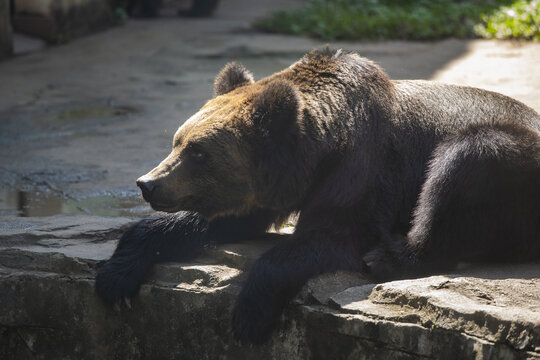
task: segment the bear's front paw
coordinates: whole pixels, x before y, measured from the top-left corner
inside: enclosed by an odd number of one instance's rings
[[[258,345],[263,343],[268,340],[279,319],[281,313],[271,301],[271,296],[265,298],[259,297],[257,299],[251,298],[243,291],[239,296],[233,312],[232,321],[233,336],[235,340],[241,343],[249,343]]]
[[[110,304],[115,304],[124,299],[128,305],[129,299],[133,297],[137,294],[144,279],[145,272],[136,261],[122,261],[112,258],[99,267],[97,271],[95,286],[98,295]]]

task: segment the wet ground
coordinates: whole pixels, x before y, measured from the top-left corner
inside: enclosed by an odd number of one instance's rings
[[[125,25],[63,45],[28,54],[0,63],[0,211],[0,215],[39,216],[68,213],[114,216],[140,216],[152,210],[140,199],[134,180],[149,170],[168,154],[175,130],[212,95],[212,80],[223,65],[233,60],[242,62],[259,78],[284,68],[308,51],[326,43],[310,39],[258,33],[250,29],[251,21],[274,9],[297,5],[294,1],[269,1],[230,0],[222,2],[215,16],[209,19],[182,19],[168,15],[151,21],[131,20]],[[401,42],[337,42],[330,45],[357,51],[379,63],[394,79],[422,78],[487,88],[515,97],[540,112],[540,44],[487,41],[450,40],[425,43]]]

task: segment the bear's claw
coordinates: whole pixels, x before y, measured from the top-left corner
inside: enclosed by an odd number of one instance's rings
[[[273,322],[269,322],[262,317],[254,316],[256,317],[249,317],[247,313],[240,311],[237,307],[233,314],[233,337],[235,341],[241,344],[252,344],[259,345],[268,340],[273,328]]]
[[[141,285],[144,279],[144,272],[136,267],[133,262],[127,262],[109,261],[99,268],[97,272],[95,288],[99,296],[109,304],[116,304],[121,302],[125,303],[128,308],[131,308],[130,298],[134,297],[138,292]]]
[[[260,345],[268,340],[279,319],[281,312],[273,301],[273,296],[269,295],[256,297],[245,295],[251,291],[246,291],[249,286],[248,284],[238,297],[236,305],[233,311],[232,322],[233,337],[235,341],[244,344],[251,344]]]

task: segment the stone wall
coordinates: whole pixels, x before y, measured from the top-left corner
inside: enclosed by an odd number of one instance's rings
[[[105,29],[117,23],[118,19],[116,19],[110,0],[15,0],[15,12],[13,20],[13,24],[16,31],[43,39],[53,43],[62,43],[81,36]]]
[[[236,344],[230,335],[230,313],[247,269],[260,254],[276,242],[271,236],[251,243],[230,245],[208,250],[203,257],[192,263],[159,264],[136,298],[116,307],[106,307],[96,295],[93,289],[96,263],[110,256],[120,233],[132,220],[124,218],[105,218],[82,216],[56,216],[49,218],[4,218],[0,222],[0,358],[8,360],[43,359],[382,359],[540,359],[540,264],[469,268],[448,275],[374,285],[358,274],[348,273],[328,274],[312,280],[285,312],[278,330],[267,344],[253,347]]]
[[[12,34],[10,18],[10,5],[9,0],[0,0],[0,60],[10,56],[13,51]]]

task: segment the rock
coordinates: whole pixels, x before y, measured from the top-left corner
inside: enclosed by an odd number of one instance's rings
[[[57,216],[28,218],[20,217],[8,216],[0,218],[0,246],[17,245],[24,245],[33,246],[38,245],[44,248],[62,248],[67,245],[70,241],[75,245],[81,245],[80,239],[86,239],[92,242],[101,242],[112,239],[117,239],[134,220],[129,218],[121,217],[106,217],[75,215],[55,215]]]
[[[111,26],[117,22],[111,4],[111,0],[89,0],[73,1],[51,0],[17,0],[15,4],[15,13],[13,19],[13,23],[16,31],[43,39],[53,43],[63,43],[73,38],[101,30]]]
[[[334,272],[332,273],[324,274],[312,279],[311,278],[296,299],[301,303],[310,303],[314,302],[318,304],[325,305],[333,304],[333,296],[344,291],[349,288],[355,288],[361,285],[365,285],[373,287],[374,285],[369,283],[371,281],[361,274],[350,272]],[[359,295],[355,292],[355,296]]]
[[[540,280],[510,279],[487,279],[463,277],[436,276],[423,279],[398,281],[377,285],[367,285],[348,289],[332,297],[331,301],[343,311],[397,323],[418,325],[433,332],[441,331],[461,338],[463,342],[474,340],[473,349],[491,343],[488,353],[506,354],[512,358],[520,358],[517,354],[521,351],[529,351],[536,352],[540,339]],[[509,345],[510,349],[500,346],[499,344]],[[538,267],[538,263],[529,266]],[[466,350],[467,358],[470,352]]]
[[[95,262],[109,257],[122,230],[133,221],[128,218],[113,218],[82,216],[55,216],[47,218],[8,218],[0,222],[0,355],[1,359],[148,359],[412,359],[422,358],[447,359],[540,359],[540,264],[469,267],[448,275],[371,285],[363,275],[352,273],[332,273],[310,280],[300,295],[286,310],[279,328],[267,344],[255,347],[242,346],[233,342],[230,332],[230,314],[247,269],[257,257],[280,239],[277,233],[253,242],[208,248],[200,259],[189,263],[158,264],[136,298],[114,307],[107,307],[94,293]]]
[[[10,0],[0,0],[0,60],[8,57],[12,55],[13,51],[13,45],[11,25],[10,16]]]

